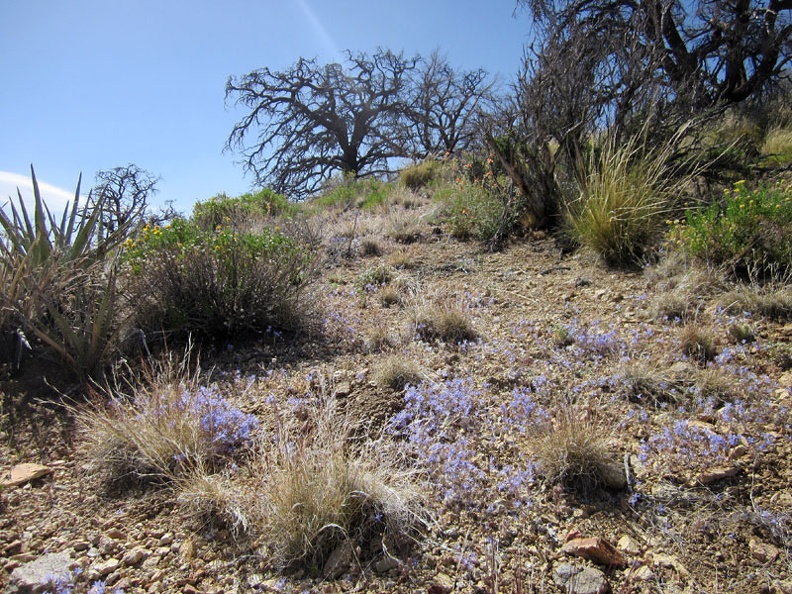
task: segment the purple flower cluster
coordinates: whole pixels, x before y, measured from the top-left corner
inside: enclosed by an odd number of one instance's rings
[[[500,455],[493,454],[498,432],[495,428],[495,421],[486,405],[486,394],[469,379],[454,379],[441,384],[424,385],[408,388],[405,397],[405,408],[392,419],[389,425],[389,432],[406,437],[410,449],[418,464],[426,469],[430,480],[447,505],[492,511],[505,501],[513,508],[519,508],[529,504],[527,491],[534,479],[533,467],[528,461],[524,467],[514,466],[515,452],[504,452]],[[513,416],[524,418],[528,413],[524,403],[513,406]]]
[[[639,458],[643,463],[651,462],[657,467],[670,472],[686,469],[695,471],[728,463],[731,450],[743,441],[743,435],[731,433],[724,436],[702,424],[695,424],[683,419],[675,421],[673,425],[664,427],[660,432],[654,434],[642,443]]]
[[[194,419],[200,436],[210,454],[216,456],[230,455],[248,443],[252,439],[259,427],[259,421],[255,416],[245,413],[225,399],[217,386],[201,386],[194,390],[184,389],[176,402],[158,406],[150,410],[143,411],[143,414],[153,415],[172,424]]]

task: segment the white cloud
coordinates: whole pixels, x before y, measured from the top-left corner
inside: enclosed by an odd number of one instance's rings
[[[17,187],[21,193],[26,207],[31,215],[34,202],[34,196],[31,177],[24,175],[10,172],[0,171],[0,208],[7,209],[10,200],[18,209],[18,200]],[[71,203],[74,198],[74,190],[69,191],[43,181],[37,178],[39,189],[43,200],[52,213],[54,215],[63,211],[67,202]]]

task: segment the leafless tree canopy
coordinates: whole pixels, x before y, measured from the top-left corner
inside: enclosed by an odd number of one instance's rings
[[[143,219],[146,214],[148,199],[156,193],[156,185],[160,179],[134,164],[129,164],[108,170],[99,171],[95,176],[96,185],[90,190],[88,199],[90,204],[101,205],[102,219],[104,224],[108,230],[112,231],[127,225],[134,225]]]
[[[404,102],[406,86],[417,59],[386,51],[381,51],[371,57],[361,54],[347,53],[347,68],[340,64],[319,65],[316,61],[302,58],[289,69],[279,72],[263,68],[240,77],[231,77],[226,86],[226,97],[251,110],[235,125],[228,140],[227,147],[237,147],[244,155],[246,168],[255,174],[257,182],[294,198],[302,198],[318,190],[324,180],[337,171],[356,176],[386,172],[389,159],[406,156],[402,147],[393,142],[406,109]]]
[[[250,110],[234,127],[225,146],[243,153],[246,169],[255,174],[257,183],[296,199],[301,199],[316,192],[329,177],[338,172],[356,177],[387,173],[395,158],[421,158],[439,152],[450,152],[468,147],[473,138],[475,113],[490,94],[491,84],[483,71],[458,72],[436,53],[427,62],[416,56],[410,59],[383,49],[372,56],[348,52],[345,64],[320,65],[316,61],[302,58],[290,68],[278,72],[263,68],[240,77],[230,77],[226,87],[226,100]]]
[[[633,101],[639,100],[648,83],[661,83],[664,87],[663,99],[682,100],[689,108],[698,109],[719,104],[740,102],[762,91],[775,80],[792,57],[792,0],[698,0],[687,2],[675,0],[517,0],[518,6],[529,8],[546,39],[564,37],[568,43],[583,45],[598,41],[599,69],[605,74],[599,87],[610,89],[622,112],[634,108]]]
[[[477,142],[479,129],[476,121],[482,110],[488,110],[493,99],[493,81],[486,71],[481,69],[466,71],[456,69],[436,50],[428,59],[420,63],[413,89],[414,96],[410,103],[408,118],[411,124],[408,132],[414,158],[425,157],[468,149]]]

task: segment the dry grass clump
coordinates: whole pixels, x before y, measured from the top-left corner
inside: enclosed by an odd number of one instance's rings
[[[386,226],[387,226],[386,234],[394,241],[401,244],[412,244],[417,242],[423,237],[423,223],[420,216],[409,211],[397,211],[391,210],[387,218]]]
[[[608,431],[603,423],[573,409],[567,409],[560,412],[553,421],[538,429],[530,444],[534,460],[541,474],[551,483],[557,483],[578,492],[585,493],[599,487],[618,488],[626,487],[626,478],[620,465],[615,461],[615,457],[609,442]]]
[[[696,323],[692,323],[684,326],[681,330],[679,338],[680,343],[680,347],[684,355],[696,362],[703,364],[713,360],[718,355],[718,340],[714,330],[710,327]]]
[[[417,335],[421,340],[428,341],[438,340],[444,342],[457,344],[462,342],[475,340],[479,335],[474,328],[469,315],[462,307],[449,303],[442,303],[419,310],[414,323]]]
[[[246,414],[225,399],[216,385],[200,385],[198,372],[188,376],[185,362],[178,368],[169,363],[158,373],[146,378],[134,378],[131,397],[114,392],[108,404],[95,403],[83,408],[73,407],[79,427],[87,439],[91,473],[97,476],[108,494],[118,493],[128,486],[166,485],[183,476],[216,472],[243,453],[257,435],[259,423],[256,417]]]
[[[221,474],[212,474],[202,470],[196,470],[177,480],[178,502],[182,507],[184,514],[188,520],[197,520],[205,525],[226,527],[237,540],[249,531],[251,523],[251,512],[254,507],[253,503],[238,486],[233,484],[228,476]]]
[[[740,285],[736,288],[722,295],[717,301],[730,312],[739,314],[745,312],[766,317],[775,320],[787,320],[792,318],[792,285],[775,283],[763,286],[751,283]]]
[[[423,515],[421,499],[413,483],[411,472],[403,469],[395,458],[394,450],[381,441],[352,445],[350,438],[353,428],[351,420],[338,414],[334,400],[321,397],[317,403],[303,405],[299,416],[290,410],[279,415],[271,439],[263,447],[258,461],[263,479],[261,495],[261,529],[268,552],[277,565],[283,568],[304,567],[316,574],[324,568],[329,556],[341,546],[351,545],[355,565],[389,553],[397,553],[421,525]]]
[[[380,303],[383,307],[387,308],[395,306],[399,306],[403,304],[403,299],[400,287],[393,284],[384,286],[379,292],[378,295]]]
[[[362,256],[369,257],[374,257],[382,255],[382,249],[379,243],[375,239],[367,238],[362,240],[360,246],[360,252]]]
[[[396,391],[400,391],[409,385],[418,385],[423,381],[424,376],[420,367],[416,362],[410,359],[406,358],[404,354],[393,354],[385,357],[378,363],[374,372],[373,377],[375,383],[381,387]]]
[[[414,246],[408,246],[410,247],[398,249],[391,253],[388,260],[389,264],[395,268],[404,270],[417,268],[420,264],[420,260],[419,259],[420,253],[414,249]]]
[[[644,404],[648,403],[657,406],[663,403],[676,402],[679,398],[679,378],[675,377],[666,369],[662,369],[643,360],[635,360],[625,364],[620,371],[623,392],[630,401]]]
[[[688,321],[698,319],[713,297],[725,290],[728,286],[722,272],[712,267],[689,265],[678,256],[671,256],[658,266],[647,270],[647,280],[657,288],[652,308],[655,318],[662,319]]]

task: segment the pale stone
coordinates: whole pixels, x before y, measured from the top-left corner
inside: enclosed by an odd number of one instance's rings
[[[588,567],[577,573],[570,578],[566,584],[566,590],[567,594],[607,594],[612,591],[606,576],[602,571],[596,568]]]
[[[749,542],[749,548],[754,558],[763,563],[772,563],[777,559],[780,553],[778,548],[771,544],[751,539]]]
[[[20,486],[47,475],[53,472],[51,468],[46,466],[34,463],[22,463],[13,467],[7,477],[0,481],[0,486],[9,487],[15,487]]]
[[[641,552],[641,548],[639,543],[634,539],[628,535],[623,535],[619,540],[616,545],[619,550],[623,551],[628,554],[634,556],[638,556]]]
[[[7,593],[23,592],[36,594],[44,592],[53,582],[59,579],[67,581],[71,578],[71,566],[75,563],[68,551],[47,554],[20,566],[12,571],[10,578]]]
[[[623,554],[614,547],[611,543],[599,537],[593,537],[591,538],[584,538],[574,539],[566,543],[562,548],[562,552],[572,555],[584,558],[596,563],[607,566],[622,567],[627,565],[627,561]]]

